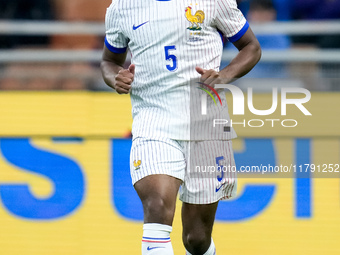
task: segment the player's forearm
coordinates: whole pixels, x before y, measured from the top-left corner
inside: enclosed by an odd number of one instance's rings
[[[123,68],[124,63],[125,63],[127,52],[126,52],[119,54],[112,52],[104,45],[103,56],[102,54],[101,70],[103,78],[106,84],[111,87],[115,89],[115,80],[117,75]]]
[[[116,75],[120,72],[119,71],[123,69],[123,67],[117,64],[106,60],[102,60],[101,65],[101,70],[103,78],[106,84],[111,87],[114,88],[114,83]]]
[[[257,64],[261,57],[261,50],[260,46],[257,41],[252,41],[254,42],[249,42],[246,46],[241,49],[236,57],[231,61],[229,65],[220,71],[221,78],[227,82],[230,82],[235,80],[243,76],[253,69],[253,67]]]

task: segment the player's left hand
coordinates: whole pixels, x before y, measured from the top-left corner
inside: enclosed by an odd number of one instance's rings
[[[222,81],[220,76],[219,72],[216,71],[212,69],[208,70],[204,69],[200,67],[196,67],[196,71],[200,74],[201,74],[201,78],[200,81],[204,83],[213,87],[214,87],[215,84],[221,84]]]

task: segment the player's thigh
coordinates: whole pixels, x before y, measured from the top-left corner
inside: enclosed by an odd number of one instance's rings
[[[184,177],[185,169],[186,164],[184,154],[180,145],[176,141],[169,139],[158,140],[146,138],[138,138],[133,141],[131,150],[130,163],[130,170],[134,186],[143,204],[145,222],[154,222],[167,224],[171,224],[173,218],[178,190]]]

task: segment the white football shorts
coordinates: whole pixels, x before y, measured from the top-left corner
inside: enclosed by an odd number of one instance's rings
[[[133,140],[130,157],[130,170],[133,184],[147,176],[157,174],[163,174],[175,177],[183,181],[179,191],[180,195],[180,200],[187,203],[194,204],[210,204],[222,200],[228,199],[236,195],[237,184],[236,173],[236,168],[233,153],[231,140],[225,141],[216,140],[206,141],[181,141],[165,138],[163,139],[141,138],[140,137]]]

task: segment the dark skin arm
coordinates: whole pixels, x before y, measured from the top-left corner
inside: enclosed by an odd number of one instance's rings
[[[102,75],[106,84],[116,90],[117,94],[128,94],[131,89],[131,85],[134,79],[135,69],[135,65],[130,65],[128,69],[124,69],[123,66],[125,62],[126,58],[127,52],[120,54],[114,53],[109,50],[105,45],[104,48],[101,64]]]
[[[196,71],[201,75],[201,81],[208,85],[221,84],[226,84],[235,80],[245,75],[257,64],[261,57],[261,49],[258,41],[250,28],[249,28],[245,34],[237,41],[233,43],[239,51],[236,57],[232,60],[228,66],[218,72],[212,69],[208,70],[203,69],[200,67],[196,67]]]

